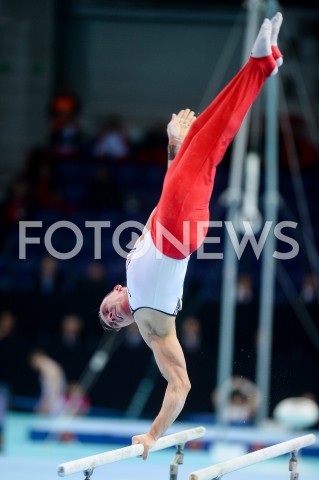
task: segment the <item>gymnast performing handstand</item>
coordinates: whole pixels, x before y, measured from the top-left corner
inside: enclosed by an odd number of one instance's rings
[[[279,12],[270,20],[265,18],[253,47],[251,55],[246,64],[197,119],[193,111],[186,109],[173,116],[167,127],[169,142],[169,167],[165,177],[161,196],[132,252],[127,256],[127,287],[117,285],[103,300],[100,307],[100,320],[104,328],[117,330],[136,322],[144,340],[152,350],[159,369],[168,383],[161,409],[147,433],[134,436],[131,443],[142,443],[144,447],[143,459],[146,459],[150,448],[175,420],[183,408],[190,386],[184,355],[176,334],[175,321],[177,313],[181,308],[183,285],[190,255],[202,244],[207,233],[209,214],[209,203],[213,188],[216,168],[222,159],[228,146],[238,131],[244,118],[268,77],[276,73],[282,62],[282,56],[276,44],[283,16]]]

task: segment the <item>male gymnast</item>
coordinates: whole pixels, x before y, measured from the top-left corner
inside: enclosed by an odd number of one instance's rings
[[[144,340],[152,350],[159,369],[168,383],[161,409],[147,433],[132,437],[132,444],[141,443],[144,447],[143,459],[147,458],[149,450],[175,420],[183,408],[190,386],[184,355],[176,334],[175,321],[177,313],[180,309],[184,280],[190,255],[202,244],[207,233],[209,216],[209,203],[212,192],[216,170],[228,146],[238,131],[245,116],[268,77],[276,73],[282,62],[282,56],[276,42],[282,22],[282,16],[279,11],[271,20],[264,20],[247,63],[197,119],[189,108],[173,115],[167,129],[169,141],[169,159],[171,163],[165,177],[162,193],[158,204],[149,218],[141,236],[128,256],[126,264],[127,274],[127,287],[117,285],[103,300],[100,307],[100,320],[104,328],[117,330],[136,322]]]

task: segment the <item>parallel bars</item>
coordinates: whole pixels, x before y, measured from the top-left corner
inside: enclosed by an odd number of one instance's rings
[[[138,456],[143,454],[144,448],[142,444],[136,444],[130,446],[82,458],[64,463],[58,466],[58,476],[64,476],[82,471],[88,471],[102,465]],[[160,438],[149,451],[152,452],[185,443],[191,440],[197,439],[205,434],[206,429],[201,426],[168,435]]]
[[[315,435],[309,434],[274,445],[227,461],[205,468],[195,471],[189,476],[189,480],[210,480],[219,479],[224,475],[229,473],[249,466],[265,460],[269,459],[288,453],[292,453],[297,451],[301,448],[308,446],[314,443],[316,439]]]

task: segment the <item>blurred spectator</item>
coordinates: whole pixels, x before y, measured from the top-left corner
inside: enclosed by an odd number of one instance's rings
[[[86,415],[90,411],[91,403],[89,397],[85,392],[80,382],[73,381],[68,384],[67,389],[64,401],[63,413],[67,415],[73,416],[78,415]]]
[[[314,392],[310,391],[306,391],[308,392],[304,392],[301,396],[303,398],[307,398],[313,401],[318,404],[319,404],[318,399]]]
[[[63,211],[64,214],[67,206],[63,200],[58,188],[59,182],[56,174],[55,165],[52,156],[46,148],[38,147],[32,150],[27,160],[24,177],[29,183],[32,191],[32,199],[35,207],[39,207],[47,209],[53,209]]]
[[[201,350],[202,342],[202,329],[200,321],[195,316],[191,316],[184,319],[181,328],[180,342],[183,347],[184,352],[189,353],[196,353]]]
[[[81,146],[82,134],[79,123],[78,117],[80,110],[80,102],[78,97],[74,94],[66,91],[58,93],[51,99],[49,107],[51,122],[51,130],[50,143],[53,150],[56,154],[73,158],[73,156],[78,154]]]
[[[78,279],[75,284],[76,309],[81,312],[83,318],[92,319],[86,323],[88,335],[100,337],[100,326],[98,320],[98,306],[107,293],[113,286],[109,283],[108,278],[107,271],[101,261],[93,260],[87,264],[85,272]],[[94,341],[92,336],[89,341]]]
[[[252,302],[254,295],[253,288],[253,284],[252,277],[248,274],[240,274],[238,277],[237,285],[237,289],[236,293],[237,297],[237,303],[240,304],[247,304]]]
[[[64,372],[60,364],[47,355],[43,350],[33,350],[30,355],[30,366],[39,373],[39,377],[41,393],[36,408],[36,412],[44,414],[55,415],[60,413],[63,407],[66,390],[66,381]]]
[[[127,192],[123,200],[123,211],[128,215],[135,215],[139,214],[142,210],[143,205],[141,200],[137,194],[133,192]]]
[[[37,205],[43,208],[48,209],[52,209],[63,210],[63,202],[61,197],[58,192],[57,187],[57,183],[55,180],[52,165],[49,161],[40,163],[33,188],[34,199]]]
[[[22,178],[18,178],[18,179],[14,181],[9,190],[8,195],[3,207],[3,215],[4,223],[8,226],[13,226],[17,225],[19,221],[27,220],[31,210],[32,205],[31,201],[31,197],[30,186],[28,182]]]
[[[41,260],[40,267],[37,275],[35,280],[34,289],[36,292],[41,293],[47,295],[51,295],[63,291],[64,284],[63,281],[63,276],[59,269],[58,261],[53,257],[47,254]]]
[[[310,391],[309,391],[302,393],[301,398],[303,398],[308,399],[313,402],[313,405],[317,406],[317,411],[318,413],[316,421],[310,426],[313,428],[319,429],[319,401],[317,396],[314,392]],[[314,409],[315,411],[315,408]]]
[[[37,146],[32,149],[27,157],[25,167],[24,173],[24,177],[31,185],[35,185],[38,180],[38,173],[43,163],[50,163],[50,157],[47,147]]]
[[[318,164],[317,149],[309,133],[309,125],[305,122],[303,117],[298,114],[292,114],[289,116],[283,115],[279,117],[279,128],[280,140],[279,144],[280,148],[280,152],[279,156],[281,164],[285,167],[291,167],[291,140],[289,132],[292,131],[294,135],[293,142],[296,148],[300,166],[302,170],[316,168]]]
[[[215,389],[212,393],[211,398],[214,408],[217,408],[220,401],[226,396],[229,400],[228,404],[225,404],[222,412],[222,416],[225,421],[231,424],[241,425],[244,424],[251,424],[254,420],[256,411],[261,399],[260,393],[256,385],[247,378],[240,376],[234,376],[221,387],[221,390]]]
[[[316,300],[318,285],[318,279],[315,273],[311,273],[307,274],[303,277],[302,282],[301,289],[300,293],[301,297],[305,303],[311,303],[315,301]]]
[[[275,407],[273,411],[273,418],[280,426],[290,430],[302,430],[315,427],[318,425],[319,417],[319,408],[316,397],[312,392],[307,392],[300,396],[283,398]]]
[[[88,338],[84,334],[84,323],[82,317],[74,313],[70,313],[63,316],[60,325],[60,332],[58,336],[51,339],[46,348],[50,355],[63,366],[67,380],[69,381],[77,380],[83,372],[90,357],[91,349]]]
[[[15,332],[16,324],[16,319],[14,314],[10,311],[3,311],[0,315],[0,342],[13,336]]]
[[[107,118],[104,122],[97,138],[94,143],[92,152],[94,157],[98,159],[104,159],[112,162],[117,161],[123,161],[128,159],[130,155],[130,141],[127,133],[126,132],[121,119],[118,116],[114,115]]]
[[[81,278],[78,283],[78,292],[86,295],[87,296],[92,296],[97,299],[100,299],[105,296],[110,287],[107,278],[106,270],[104,266],[101,262],[97,261],[93,261],[88,264],[86,271],[85,276]]]
[[[77,315],[73,314],[70,314],[63,317],[61,324],[61,344],[67,347],[74,347],[80,344],[81,342],[83,330],[83,322],[81,318]]]
[[[210,407],[211,378],[213,370],[209,371],[208,365],[210,364],[212,356],[212,352],[204,343],[202,322],[198,317],[193,315],[187,317],[183,320],[179,329],[178,336],[183,349],[184,355],[186,360],[187,368],[192,387],[186,401],[186,410],[189,412],[201,412],[208,411]]]
[[[96,171],[96,175],[91,185],[90,189],[88,193],[86,204],[88,208],[99,211],[99,210],[112,209],[121,209],[123,202],[123,196],[120,185],[112,178],[110,171],[106,165],[100,165]]]
[[[167,134],[166,130],[167,126],[166,123],[158,123],[148,130],[145,134],[144,138],[139,146],[137,150],[137,161],[140,163],[149,165],[151,164],[156,165],[163,166],[167,164]]]
[[[16,333],[16,318],[12,311],[6,310],[0,314],[0,383],[5,383],[11,387],[15,380],[18,370],[18,366],[21,360],[19,345],[19,342]]]

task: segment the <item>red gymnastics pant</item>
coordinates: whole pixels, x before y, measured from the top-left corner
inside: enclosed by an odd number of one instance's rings
[[[209,217],[209,205],[214,183],[216,168],[222,159],[227,148],[238,131],[246,114],[258,95],[267,78],[275,68],[276,64],[273,57],[269,56],[260,58],[250,57],[248,62],[194,122],[179,151],[166,174],[161,197],[154,213],[151,226],[151,235],[154,243],[160,251],[171,258],[182,259],[194,252],[203,242],[207,233]],[[203,228],[197,228],[200,223]]]

